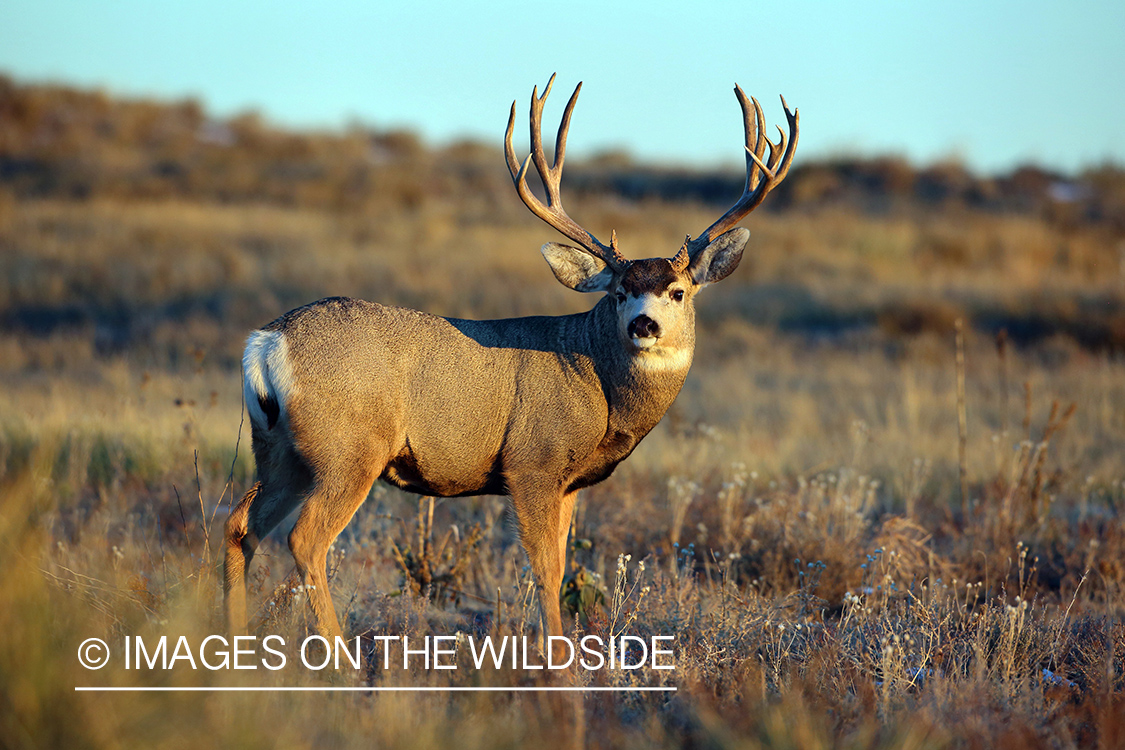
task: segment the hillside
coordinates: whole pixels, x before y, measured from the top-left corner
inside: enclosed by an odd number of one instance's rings
[[[274,128],[252,113],[226,120],[211,118],[197,101],[169,103],[114,98],[102,92],[22,84],[0,77],[0,270],[0,331],[24,341],[93,325],[99,352],[152,346],[152,329],[197,318],[207,324],[235,313],[240,327],[259,323],[282,305],[339,292],[481,316],[525,313],[502,283],[470,304],[452,303],[442,285],[453,282],[441,260],[473,236],[504,259],[508,230],[528,234],[516,265],[524,267],[550,231],[539,228],[515,197],[497,144],[461,143],[432,148],[408,132],[353,128],[341,133],[300,133]],[[914,167],[895,157],[806,163],[800,162],[754,220],[763,241],[752,243],[753,279],[741,275],[742,289],[724,290],[711,313],[781,330],[819,336],[874,331],[893,337],[947,331],[959,315],[990,336],[1003,328],[1021,345],[1062,337],[1090,350],[1125,347],[1125,172],[1113,166],[1065,177],[1028,166],[994,178],[975,176],[956,163]],[[653,254],[645,246],[671,247],[686,232],[699,232],[741,189],[742,174],[691,172],[632,162],[627,155],[609,154],[568,164],[565,187],[572,210],[599,235],[617,229],[629,254]],[[434,288],[396,280],[403,269],[383,267],[402,251],[433,264]],[[353,257],[357,263],[341,276],[323,267],[310,275],[299,260],[278,265],[278,257],[327,253]],[[299,236],[278,237],[274,214],[306,223]],[[261,217],[233,228],[236,215]],[[113,269],[124,262],[129,268],[122,278]],[[491,226],[502,234],[484,239]]]

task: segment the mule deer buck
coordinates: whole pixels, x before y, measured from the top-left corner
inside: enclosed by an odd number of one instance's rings
[[[540,97],[533,89],[530,116],[530,156],[520,164],[512,147],[515,102],[505,132],[505,156],[517,193],[531,212],[579,246],[546,243],[541,250],[556,278],[571,290],[605,294],[587,313],[478,321],[446,318],[349,298],[329,298],[295,309],[250,335],[243,359],[244,397],[251,424],[257,479],[226,522],[224,595],[228,626],[237,632],[247,627],[244,572],[261,540],[293,509],[302,506],[288,541],[321,636],[342,635],[327,584],[326,554],[378,479],[422,495],[448,497],[497,494],[509,495],[537,588],[541,619],[540,637],[562,634],[559,598],[570,520],[577,491],[606,479],[664,415],[680,391],[694,355],[694,296],[705,286],[722,280],[737,267],[750,232],[736,227],[787,175],[798,139],[798,115],[783,102],[789,129],[776,144],[767,138],[762,107],[735,87],[743,115],[746,167],[745,191],[735,204],[696,239],[688,238],[673,256],[628,261],[618,250],[615,232],[607,246],[572,220],[562,206],[560,185],[568,128],[581,83],[566,105],[556,140],[553,166],[548,165],[540,133],[543,108],[555,76]],[[533,163],[544,186],[545,204],[528,187],[527,174]]]

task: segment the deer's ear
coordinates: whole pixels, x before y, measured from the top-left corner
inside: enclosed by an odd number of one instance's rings
[[[749,230],[739,227],[726,232],[712,242],[694,258],[688,269],[695,283],[702,286],[720,281],[736,269],[741,259],[743,251],[750,235]]]
[[[547,243],[541,248],[541,252],[550,266],[553,273],[560,283],[579,292],[604,292],[608,290],[613,280],[613,272],[604,262],[577,248],[556,243]]]

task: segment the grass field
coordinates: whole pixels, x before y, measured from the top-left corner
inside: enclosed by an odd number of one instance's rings
[[[221,630],[222,521],[254,477],[237,369],[245,334],[294,306],[327,295],[352,295],[448,315],[487,317],[574,312],[594,302],[557,285],[536,249],[556,236],[524,212],[506,181],[498,149],[465,145],[439,154],[399,133],[377,143],[397,157],[374,165],[356,201],[333,199],[360,136],[284,136],[246,118],[229,125],[237,136],[324,168],[306,185],[278,172],[267,190],[248,145],[227,163],[205,150],[210,179],[137,183],[129,174],[145,158],[145,109],[74,96],[76,112],[98,105],[122,123],[113,148],[32,155],[10,134],[1,157],[39,159],[61,175],[55,188],[31,189],[16,176],[0,186],[0,743],[13,747],[445,747],[769,747],[1004,748],[1125,747],[1125,226],[1117,214],[946,204],[797,199],[747,220],[752,236],[742,268],[699,298],[698,351],[687,384],[667,417],[608,481],[582,492],[573,530],[570,586],[564,593],[575,635],[674,635],[675,670],[537,672],[472,668],[465,638],[530,634],[534,620],[528,572],[502,497],[431,501],[377,485],[333,550],[331,589],[349,635],[362,637],[364,660],[359,670],[124,669],[120,650],[126,637],[201,640]],[[723,210],[697,200],[631,199],[590,190],[568,201],[568,211],[601,237],[616,228],[628,257],[668,255]],[[249,576],[260,629],[297,644],[310,627],[282,530],[264,543]],[[87,686],[520,686],[675,687],[675,693],[86,693]],[[459,635],[455,670],[383,669],[377,636]],[[91,636],[106,640],[115,658],[99,672],[80,667],[75,652]],[[199,111],[152,105],[152,122],[204,121]],[[958,398],[957,319],[963,320],[964,397]],[[1112,208],[1116,187],[1078,177]],[[793,174],[807,193],[832,170]],[[71,177],[92,188],[75,196]]]

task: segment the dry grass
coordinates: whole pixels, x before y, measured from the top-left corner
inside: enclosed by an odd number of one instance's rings
[[[83,200],[0,191],[0,673],[0,745],[99,747],[545,746],[640,747],[1116,747],[1125,744],[1125,380],[1121,228],[1041,213],[996,213],[959,206],[867,212],[816,201],[753,217],[751,249],[739,272],[701,297],[697,363],[670,414],[611,479],[584,492],[577,508],[569,602],[577,634],[676,634],[674,672],[566,674],[590,685],[671,683],[676,694],[499,695],[75,693],[74,685],[527,685],[543,681],[520,670],[383,670],[373,638],[384,635],[526,635],[535,619],[526,565],[501,498],[426,501],[378,486],[335,546],[330,584],[347,631],[364,637],[364,667],[331,678],[294,668],[279,672],[83,670],[73,656],[83,638],[185,636],[195,641],[220,630],[219,540],[227,506],[253,478],[246,429],[240,423],[238,363],[245,332],[295,305],[329,294],[355,295],[446,314],[479,317],[572,312],[591,304],[554,283],[534,249],[548,238],[508,194],[498,203],[479,148],[453,149],[459,174],[440,171],[433,155],[402,135],[379,142],[406,160],[371,168],[378,183],[351,202],[338,200],[343,158],[362,138],[287,140],[249,119],[236,125],[266,162],[288,153],[326,165],[324,181],[275,186],[255,199],[266,179],[249,156],[192,188],[154,178],[137,188],[129,141],[159,131],[160,111],[137,106],[101,159],[94,195]],[[631,257],[668,253],[714,217],[713,207],[585,194],[567,204],[599,236],[615,227]],[[298,641],[309,625],[281,532],[267,540],[249,575],[260,628]],[[953,320],[965,317],[965,446],[960,458]],[[203,117],[183,104],[169,123]],[[459,196],[462,180],[480,180],[480,191]],[[1001,325],[1012,334],[1000,351],[993,334]]]
[[[3,524],[5,643],[0,657],[14,744],[147,745],[282,745],[499,746],[560,740],[592,746],[678,746],[689,743],[808,747],[1068,746],[1120,742],[1123,583],[1122,484],[1122,364],[1076,354],[1066,364],[1043,367],[1035,351],[1010,356],[1012,375],[1033,382],[1028,435],[1019,385],[1012,383],[1008,437],[994,440],[1001,422],[991,342],[977,340],[968,352],[970,522],[958,518],[956,399],[951,340],[916,339],[898,356],[850,344],[806,345],[775,334],[730,325],[712,335],[705,357],[672,414],[611,480],[586,492],[577,515],[575,561],[594,573],[607,602],[578,628],[603,634],[612,628],[618,555],[646,560],[643,574],[630,562],[617,623],[635,617],[629,632],[676,635],[675,696],[589,697],[574,702],[519,696],[102,695],[74,694],[73,685],[319,684],[311,674],[85,673],[72,656],[82,638],[170,634],[199,639],[220,627],[215,545],[238,426],[237,375],[220,369],[144,375],[120,359],[97,359],[88,372],[8,378],[3,409],[5,466]],[[332,590],[353,634],[525,633],[533,620],[526,568],[499,499],[440,501],[430,523],[410,496],[378,487],[337,545]],[[296,641],[308,625],[301,599],[272,594],[292,567],[281,537],[269,541],[254,567],[252,602],[274,601],[261,627]],[[520,683],[525,673],[384,671],[374,652],[362,674],[344,677],[347,684],[463,685]],[[437,575],[458,568],[442,593],[405,573],[395,548],[427,554]],[[1055,399],[1079,404],[1068,424],[1046,439],[1051,407]],[[464,555],[447,537],[480,525],[482,539]],[[244,446],[234,473],[238,492],[250,481]]]

